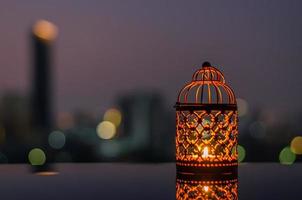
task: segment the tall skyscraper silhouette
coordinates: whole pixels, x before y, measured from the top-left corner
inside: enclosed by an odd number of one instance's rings
[[[53,121],[52,116],[52,90],[51,86],[52,78],[52,46],[57,34],[57,30],[56,26],[49,22],[44,20],[39,20],[33,27],[32,31],[33,53],[33,69],[32,102],[32,113],[33,127],[35,131],[47,132],[51,129]]]

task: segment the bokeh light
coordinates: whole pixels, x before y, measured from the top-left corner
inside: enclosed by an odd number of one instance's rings
[[[40,20],[36,22],[33,27],[33,33],[39,38],[46,41],[50,41],[54,40],[57,36],[58,32],[58,28],[52,23],[48,21],[44,20]]]
[[[238,111],[238,116],[241,117],[245,116],[248,112],[249,108],[248,109],[248,104],[246,100],[239,98],[237,98],[236,101],[237,101]]]
[[[122,118],[121,112],[119,110],[112,108],[110,109],[109,109],[105,112],[104,116],[104,120],[107,121],[111,122],[112,123],[117,127],[120,125]]]
[[[111,139],[115,136],[116,132],[116,128],[114,124],[112,122],[108,121],[104,121],[100,123],[97,127],[97,132],[98,136],[102,139]]]
[[[301,155],[302,153],[302,136],[298,136],[294,138],[291,142],[291,143],[290,147],[292,152],[296,154]]]
[[[38,148],[35,148],[31,150],[28,155],[28,159],[31,165],[43,165],[46,161],[46,156],[44,152],[44,151]]]
[[[255,138],[260,139],[264,138],[266,135],[266,126],[263,122],[259,121],[256,121],[252,123],[249,127],[249,131],[251,136]]]
[[[72,114],[67,112],[59,112],[58,116],[57,117],[57,126],[58,128],[63,130],[65,129],[69,129],[74,127],[75,121],[74,123],[74,118]]]
[[[54,131],[50,133],[48,137],[48,141],[50,146],[55,149],[61,149],[65,144],[66,138],[63,132],[59,131]]]
[[[281,164],[289,165],[293,164],[296,158],[296,155],[291,151],[290,147],[286,147],[282,149],[279,155],[279,160]]]
[[[109,140],[104,142],[99,146],[99,153],[103,156],[110,158],[118,157],[121,151],[121,147],[117,141],[113,140]]]
[[[44,171],[40,172],[36,172],[35,175],[42,176],[54,176],[59,174],[59,172],[53,171]]]
[[[243,146],[239,145],[237,146],[238,158],[238,162],[242,162],[245,158],[246,154],[245,148]]]
[[[268,126],[274,126],[277,122],[278,124],[278,115],[275,110],[263,109],[262,109],[260,113],[259,119],[261,119],[259,120],[263,122]]]

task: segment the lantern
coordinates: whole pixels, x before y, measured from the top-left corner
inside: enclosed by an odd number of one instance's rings
[[[176,110],[176,164],[178,173],[237,173],[237,157],[238,116],[235,96],[232,90],[226,83],[223,74],[209,63],[205,62],[200,69],[195,72],[191,82],[183,87],[179,93],[177,102],[175,106]]]
[[[178,174],[176,182],[176,200],[218,200],[225,199],[238,200],[238,184],[237,173],[230,176],[216,176],[212,174],[208,175],[204,174],[203,176],[190,176],[184,177],[180,174]]]

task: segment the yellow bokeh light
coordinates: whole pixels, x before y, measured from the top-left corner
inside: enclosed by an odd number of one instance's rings
[[[236,99],[238,108],[238,113],[239,117],[245,116],[248,112],[248,104],[246,100],[239,98]]]
[[[43,150],[42,150],[38,148],[35,148],[31,150],[28,155],[28,159],[32,166],[33,165],[43,165],[46,161],[46,156]]]
[[[298,136],[294,138],[291,142],[291,143],[290,147],[292,152],[296,154],[301,155],[302,153],[302,136]]]
[[[57,36],[58,32],[58,28],[52,23],[48,21],[44,20],[40,20],[36,22],[33,27],[33,34],[39,38],[46,41],[50,41],[54,40]]]
[[[117,128],[120,125],[122,118],[121,112],[119,110],[112,108],[113,109],[109,109],[105,112],[104,116],[104,120],[107,121],[112,122]]]
[[[98,136],[102,139],[111,139],[115,136],[116,132],[116,128],[114,124],[112,122],[108,121],[104,121],[100,123],[97,127],[97,132]]]

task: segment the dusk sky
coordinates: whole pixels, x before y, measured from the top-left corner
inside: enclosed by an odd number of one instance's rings
[[[148,0],[106,0],[1,0],[0,5],[0,28],[1,32],[0,43],[0,93],[15,91],[26,96],[30,89],[31,51],[29,33],[32,25],[39,19],[47,19],[59,27],[59,35],[55,45],[54,91],[56,108],[61,111],[72,111],[79,109],[100,112],[113,105],[117,96],[133,91],[160,91],[164,96],[167,107],[172,108],[178,92],[184,84],[190,80],[193,73],[206,59],[223,71],[227,81],[234,90],[237,97],[246,99],[252,107],[262,107],[274,110],[302,110],[301,102],[302,72],[302,0],[283,1],[285,0],[232,1],[194,0],[189,1],[179,0]]]

